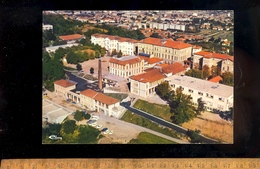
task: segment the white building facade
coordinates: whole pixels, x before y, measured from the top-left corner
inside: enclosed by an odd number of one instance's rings
[[[218,110],[223,111],[227,111],[230,109],[229,108],[233,107],[233,87],[208,81],[191,77],[187,76],[183,76],[173,75],[173,76],[166,78],[165,81],[168,81],[173,90],[175,90],[180,87],[181,88],[183,93],[189,95],[191,95],[193,103],[197,105],[197,101],[200,97],[206,104],[205,105],[207,109],[211,111],[215,109]]]

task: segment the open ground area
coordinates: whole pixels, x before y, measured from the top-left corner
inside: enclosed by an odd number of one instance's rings
[[[206,113],[202,113],[202,115],[197,118],[194,118],[193,120],[183,124],[182,127],[189,128],[187,129],[193,130],[197,129],[201,131],[201,134],[214,139],[219,140],[226,143],[232,144],[233,142],[233,126],[231,123],[224,120],[217,114],[210,113],[208,112],[204,112]]]

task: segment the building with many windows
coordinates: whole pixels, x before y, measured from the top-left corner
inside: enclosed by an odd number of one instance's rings
[[[184,62],[182,61],[189,59],[187,58],[191,58],[192,50],[192,45],[186,43],[180,42],[175,41],[169,38],[170,39],[166,39],[152,38],[151,37],[138,41],[140,42],[136,43],[136,53],[144,53],[152,55],[155,57],[160,58],[169,63],[176,62]]]
[[[181,88],[183,93],[186,94],[191,95],[193,103],[197,105],[197,101],[200,97],[206,103],[205,105],[207,109],[212,111],[214,109],[222,111],[227,111],[230,109],[229,108],[233,107],[233,87],[204,80],[191,77],[187,76],[183,76],[173,75],[174,76],[167,77],[164,81],[168,81],[173,90],[176,90],[177,88]]]
[[[142,97],[148,97],[154,94],[155,94],[155,87],[162,82],[163,82],[165,77],[166,77],[160,69],[153,69],[149,71],[148,72],[133,76],[132,75],[129,79],[130,83],[130,87],[131,93],[138,95]]]
[[[223,54],[214,53],[202,51],[199,52],[195,53],[194,52],[193,61],[193,67],[196,68],[202,69],[203,66],[206,65],[210,68],[213,66],[218,66],[222,72],[220,73],[229,72],[233,73],[234,69],[234,57],[229,55]]]
[[[144,60],[137,56],[123,56],[120,58],[114,58],[116,57],[110,58],[109,63],[109,73],[113,75],[119,76],[124,78],[128,78],[130,76],[138,74],[143,73],[144,67]]]
[[[106,48],[106,50],[110,53],[112,53],[113,50],[117,50],[115,51],[117,52],[121,51],[123,55],[134,55],[134,44],[138,41],[133,39],[128,38],[124,38],[122,37],[109,35],[96,33],[96,34],[91,35],[91,43],[100,45],[102,47]]]

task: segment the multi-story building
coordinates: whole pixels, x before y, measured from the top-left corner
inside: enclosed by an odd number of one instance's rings
[[[233,107],[233,87],[204,80],[191,77],[187,76],[182,76],[174,75],[165,79],[165,81],[168,81],[173,90],[176,90],[177,88],[181,88],[183,93],[186,94],[191,95],[193,103],[197,105],[197,101],[200,97],[206,104],[205,105],[208,110],[214,110],[214,109],[222,111],[227,111],[230,109],[229,108]]]
[[[164,81],[165,76],[160,69],[155,69],[148,71],[148,72],[133,76],[132,76],[129,78],[130,82],[130,89],[131,93],[138,95],[142,97],[148,97],[154,94],[155,92],[155,87],[159,84]]]
[[[56,94],[61,95],[65,97],[67,92],[76,88],[77,83],[69,80],[60,79],[62,80],[58,80],[54,82],[54,89],[56,90],[54,90]]]
[[[147,38],[142,40],[141,40],[137,43],[136,44],[136,53],[144,53],[149,54],[162,59],[166,61],[167,62],[182,62],[185,60],[186,60],[191,57],[192,51],[192,45],[186,43],[180,42],[175,41],[171,39],[148,38]]]
[[[193,66],[198,68],[200,69],[205,65],[209,66],[210,69],[213,66],[217,66],[221,69],[221,73],[223,73],[227,71],[233,73],[234,67],[234,57],[229,55],[213,53],[209,52],[201,51],[200,52],[194,53],[193,60]]]
[[[123,56],[120,58],[110,58],[109,63],[109,73],[111,74],[125,78],[127,78],[130,76],[132,76],[138,74],[143,73],[144,67],[144,60],[137,56]]]
[[[106,48],[106,50],[110,53],[112,53],[113,50],[116,50],[117,52],[121,51],[123,55],[134,55],[135,48],[133,47],[135,46],[134,44],[138,41],[133,39],[128,38],[124,38],[117,36],[108,35],[96,33],[96,34],[91,35],[91,43],[100,45],[102,47]]]

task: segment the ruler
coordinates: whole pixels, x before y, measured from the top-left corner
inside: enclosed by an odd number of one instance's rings
[[[260,169],[260,158],[198,158],[157,158],[125,159],[102,158],[84,159],[74,159],[69,159],[5,159],[1,161],[1,169]]]

